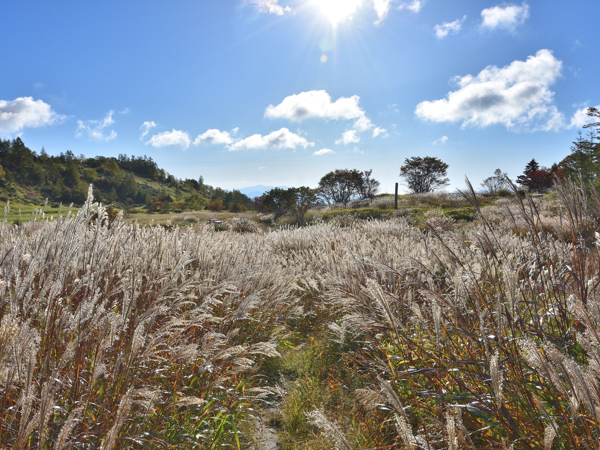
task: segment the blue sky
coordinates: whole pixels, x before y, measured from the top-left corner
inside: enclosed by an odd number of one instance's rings
[[[596,1],[533,0],[511,3],[486,0],[302,0],[137,1],[22,1],[1,4],[0,129],[0,138],[21,137],[30,148],[56,154],[71,149],[75,154],[116,156],[120,153],[150,156],[169,172],[180,178],[204,177],[207,183],[229,189],[258,185],[315,186],[326,172],[339,168],[371,169],[385,191],[391,192],[405,157],[437,156],[449,164],[450,188],[461,187],[466,174],[475,185],[499,168],[515,178],[531,158],[547,166],[564,158],[584,121],[583,107],[600,105],[596,25],[600,4]]]

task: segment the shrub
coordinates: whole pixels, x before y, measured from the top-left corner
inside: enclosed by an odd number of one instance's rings
[[[216,212],[224,210],[227,208],[223,205],[223,200],[219,198],[214,200],[206,207],[210,210]]]
[[[258,231],[258,227],[257,227],[256,223],[249,219],[243,218],[233,221],[231,229],[235,232],[240,233],[254,233]]]
[[[230,208],[229,211],[235,213],[240,213],[248,211],[248,208],[243,205],[236,203],[237,204],[233,204]]]
[[[174,201],[170,203],[170,208],[175,212],[181,212],[185,209],[186,205],[184,201]]]

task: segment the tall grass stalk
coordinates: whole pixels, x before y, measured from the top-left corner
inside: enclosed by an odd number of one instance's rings
[[[104,206],[93,204],[91,198],[77,214],[50,220],[41,217],[18,226],[0,225],[0,448],[159,448],[238,445],[240,438],[250,441],[239,429],[252,401],[244,391],[254,365],[265,358],[278,356],[276,349],[278,331],[292,305],[295,274],[283,269],[286,260],[270,253],[258,243],[237,233],[216,233],[209,227],[167,229],[126,224],[121,217],[109,224]]]
[[[251,448],[255,409],[276,390],[281,396],[282,448],[515,449],[600,449],[600,235],[596,235],[599,204],[593,204],[581,183],[559,183],[549,198],[505,198],[485,205],[469,184],[455,204],[472,208],[476,218],[467,224],[439,214],[428,214],[418,227],[401,217],[383,221],[346,218],[301,228],[287,227],[266,233],[215,232],[214,227],[142,227],[124,222],[120,216],[110,224],[104,208],[89,201],[77,214],[50,220],[43,217],[18,225],[0,224],[0,448]],[[443,197],[431,197],[432,207],[438,208]],[[274,388],[282,376],[285,389]]]

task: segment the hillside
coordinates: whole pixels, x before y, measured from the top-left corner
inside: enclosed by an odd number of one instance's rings
[[[152,158],[121,155],[117,158],[99,156],[87,159],[84,155],[76,156],[71,150],[56,156],[49,156],[43,148],[39,154],[27,148],[20,138],[12,140],[0,140],[0,200],[21,204],[30,204],[41,205],[47,198],[52,205],[57,203],[80,205],[85,201],[89,184],[93,184],[95,200],[131,210],[142,209],[151,212],[179,211],[204,209],[211,202],[220,200],[226,209],[236,204],[250,209],[253,205],[249,197],[237,191],[230,192],[204,184],[202,175],[197,179],[179,179],[160,168]]]

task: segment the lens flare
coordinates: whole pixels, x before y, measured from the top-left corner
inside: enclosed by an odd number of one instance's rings
[[[362,0],[314,0],[313,3],[319,7],[324,16],[326,16],[334,27],[345,20],[351,17],[362,3]]]

